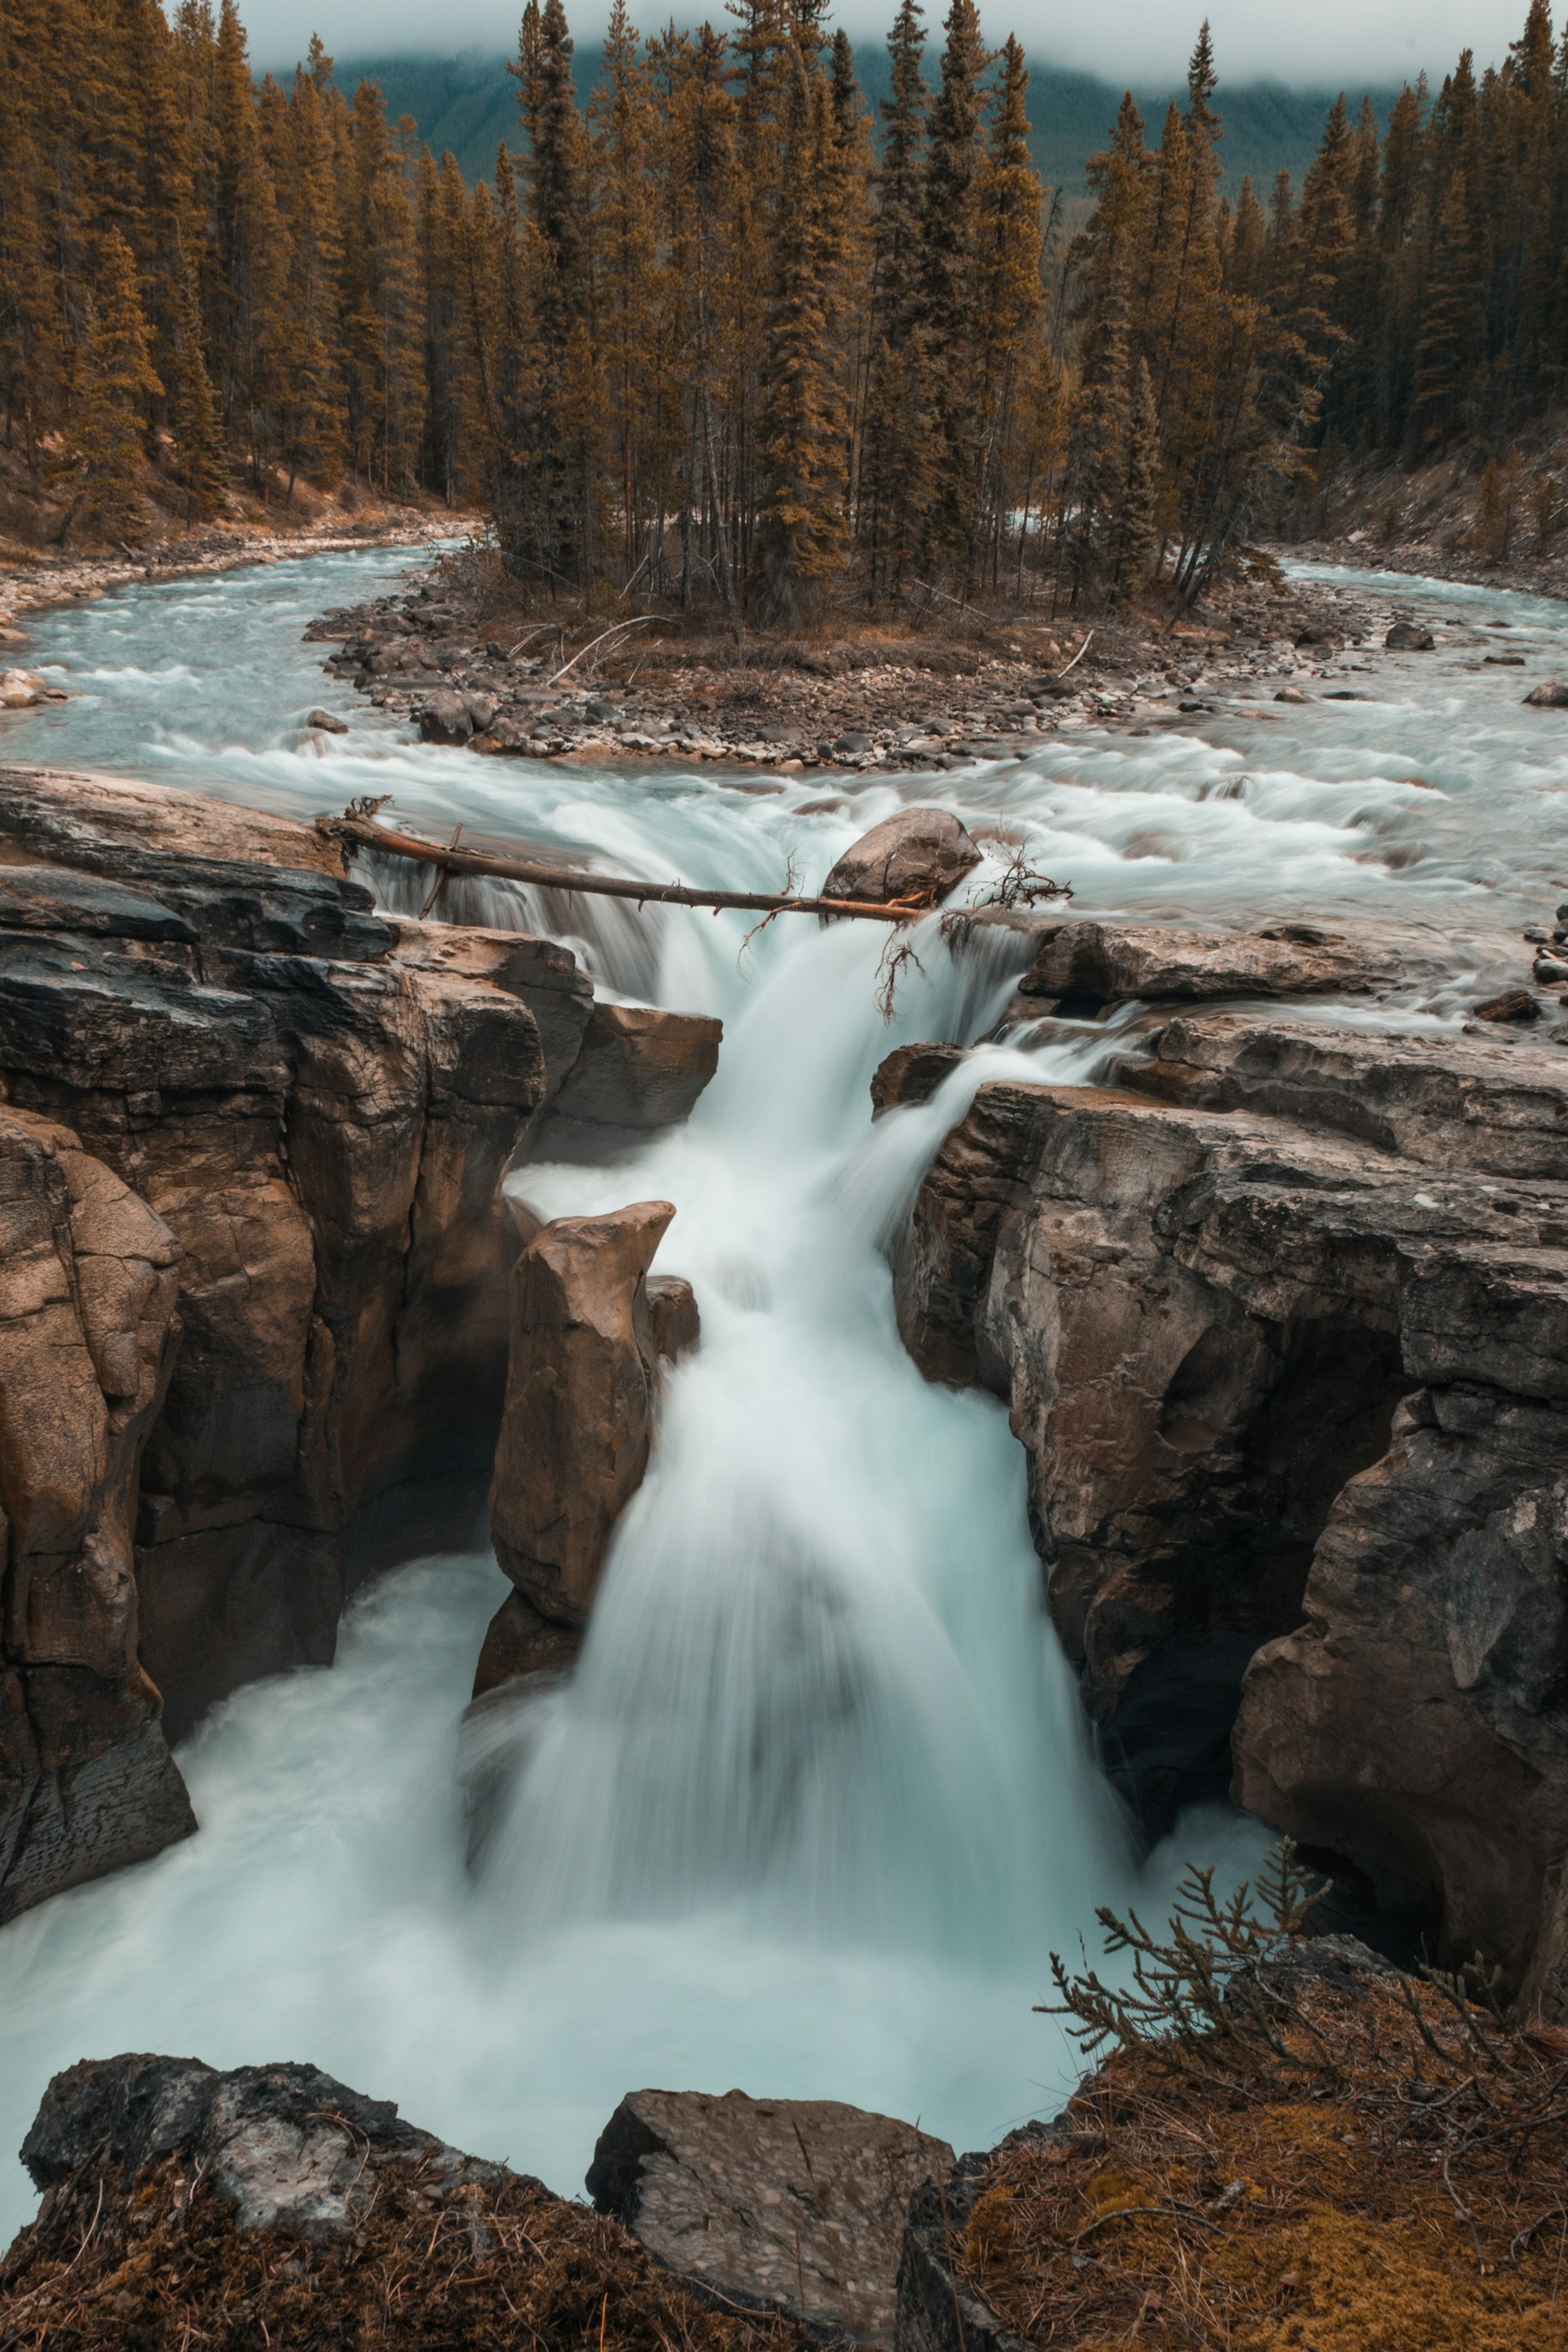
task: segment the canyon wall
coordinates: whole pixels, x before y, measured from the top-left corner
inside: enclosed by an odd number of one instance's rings
[[[500,1196],[500,1179],[565,1089],[601,1110],[600,1055],[649,1074],[637,1098],[646,1125],[682,1115],[713,1066],[718,1025],[650,1013],[595,1024],[592,984],[569,952],[546,940],[380,916],[330,842],[292,821],[141,784],[9,769],[0,796],[0,1061],[16,1239],[0,1259],[0,1277],[27,1295],[0,1328],[0,1500],[13,1530],[5,1581],[0,1754],[0,1916],[191,1824],[166,1746],[236,1685],[295,1664],[330,1663],[343,1598],[354,1580],[393,1559],[479,1539],[507,1376],[509,1272],[521,1242]],[[38,1340],[29,1285],[57,1306],[91,1443],[35,1438],[22,1407]],[[144,1819],[95,1845],[76,1793],[87,1769],[145,1791]],[[123,1265],[157,1270],[105,1283],[106,1252],[57,1207],[75,1185],[101,1218],[111,1195]],[[32,1498],[40,1449],[62,1490],[47,1526]]]
[[[1563,1860],[1568,1834],[1568,1063],[1558,1051],[1468,1038],[1416,1041],[1216,1013],[1173,1019],[1097,1088],[984,1086],[929,1171],[897,1255],[900,1327],[928,1377],[987,1387],[1006,1401],[1027,1460],[1031,1513],[1054,1621],[1079,1670],[1109,1770],[1155,1835],[1184,1802],[1224,1790],[1318,1851],[1414,1933],[1431,1928],[1452,1956],[1484,1948],[1549,2008],[1568,2007]]]

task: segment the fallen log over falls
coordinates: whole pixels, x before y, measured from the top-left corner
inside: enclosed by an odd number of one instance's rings
[[[675,883],[662,884],[634,877],[603,876],[550,865],[541,860],[510,857],[443,845],[390,830],[352,812],[340,819],[318,818],[317,832],[348,849],[366,850],[423,863],[447,876],[511,880],[541,887],[716,911],[732,909],[772,915],[795,912],[905,924],[932,910],[932,898],[879,903],[782,893],[753,893],[700,889]]]
[[[950,811],[910,808],[879,824],[848,850],[829,873],[819,895],[721,890],[599,874],[492,851],[468,849],[402,833],[374,821],[384,800],[353,803],[341,818],[318,817],[315,830],[346,857],[363,850],[416,862],[433,868],[441,877],[502,878],[542,888],[684,908],[751,912],[768,919],[788,912],[906,925],[932,911],[965,874],[980,864],[982,853]],[[1025,868],[1016,858],[994,904],[1034,903],[1071,896],[1069,888]]]

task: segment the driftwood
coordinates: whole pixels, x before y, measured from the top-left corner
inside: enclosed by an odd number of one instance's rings
[[[315,829],[325,838],[340,844],[347,854],[361,849],[411,860],[437,868],[443,875],[508,879],[544,888],[629,899],[640,904],[666,904],[718,910],[732,908],[769,916],[793,912],[907,924],[931,911],[934,901],[927,898],[884,903],[780,894],[708,890],[630,877],[611,877],[549,865],[536,859],[510,857],[439,844],[390,830],[374,822],[367,810],[355,806],[340,818],[319,817]]]

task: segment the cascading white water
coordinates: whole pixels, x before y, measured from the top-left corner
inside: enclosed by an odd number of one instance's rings
[[[484,1623],[507,1588],[488,1560],[421,1562],[363,1595],[344,1625],[338,1666],[239,1692],[181,1750],[203,1832],[145,1866],[60,1898],[0,1932],[0,2152],[16,2147],[49,2073],[79,2056],[132,2047],[193,2052],[216,2063],[307,2056],[463,2144],[576,2188],[597,2129],[623,2092],[642,2083],[848,2097],[977,2144],[1052,2102],[1072,2070],[1057,2027],[1030,2012],[1047,1987],[1047,1952],[1091,1931],[1094,1905],[1135,1895],[1153,1911],[1186,1856],[1251,1857],[1259,1833],[1220,1814],[1188,1820],[1142,1872],[1091,1760],[1076,1695],[1044,1621],[1017,1449],[994,1400],[928,1388],[899,1347],[881,1243],[968,1094],[990,1074],[1082,1078],[1109,1042],[1103,1028],[1027,1059],[1000,1048],[969,1061],[928,1105],[869,1123],[868,1076],[900,1037],[973,1037],[1006,991],[1006,940],[954,959],[930,926],[889,1029],[873,1004],[879,936],[779,922],[741,953],[740,920],[552,905],[497,887],[482,911],[575,933],[602,985],[726,1018],[721,1073],[688,1127],[616,1171],[529,1170],[524,1192],[550,1213],[667,1196],[679,1206],[659,1264],[694,1280],[704,1320],[701,1351],[672,1375],[651,1472],[618,1531],[583,1663],[569,1687],[459,1727]],[[766,888],[795,851],[808,879],[890,806],[918,797],[1008,820],[1036,862],[1072,877],[1081,910],[1223,916],[1394,910],[1423,927],[1449,971],[1389,1019],[1454,1025],[1466,988],[1553,877],[1539,811],[1568,781],[1556,718],[1518,712],[1519,674],[1431,668],[1426,704],[1321,707],[1268,729],[1237,715],[1194,738],[1054,738],[1016,768],[864,784],[837,804],[817,778],[744,797],[708,775],[574,773],[411,746],[320,676],[298,630],[325,602],[375,591],[401,564],[374,555],[136,592],[41,624],[33,659],[59,659],[73,701],[1,729],[0,752],[140,772],[302,813],[393,788],[406,819],[549,841],[646,874]],[[477,1876],[466,1871],[462,1771],[503,1780]],[[1561,611],[1465,591],[1455,610],[1515,614],[1545,644]],[[300,720],[323,698],[356,722],[341,742],[300,746]],[[0,2233],[28,2209],[26,2183],[0,2172]]]
[[[679,1916],[718,1903],[793,1934],[999,1959],[1035,1954],[1116,1877],[1126,1845],[1044,1615],[1012,1440],[994,1403],[929,1388],[900,1349],[880,1242],[908,1186],[984,1075],[1042,1076],[1040,1061],[997,1051],[955,1073],[940,1100],[868,1128],[866,1084],[889,1038],[872,1007],[879,940],[845,925],[825,933],[797,926],[728,1033],[721,1073],[689,1126],[624,1170],[527,1170],[516,1186],[549,1214],[666,1196],[680,1205],[657,1264],[692,1278],[704,1318],[700,1351],[672,1377],[653,1469],[617,1531],[579,1670],[560,1694],[482,1722],[486,1755],[510,1739],[520,1750],[517,1781],[488,1850],[489,1890],[506,1920]],[[933,924],[921,948],[930,975],[905,983],[900,1022],[915,1037],[972,1027],[952,1001],[974,988],[968,958],[951,961]]]

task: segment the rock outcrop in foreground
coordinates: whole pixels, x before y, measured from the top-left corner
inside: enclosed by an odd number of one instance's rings
[[[900,1326],[927,1375],[1004,1396],[1024,1446],[1052,1615],[1082,1680],[1111,1773],[1156,1832],[1184,1801],[1234,1783],[1241,1802],[1313,1847],[1458,1957],[1483,1948],[1552,2014],[1568,2005],[1568,1064],[1553,1051],[1468,1039],[1402,1039],[1216,1014],[1169,1022],[1146,1055],[1122,1056],[1110,1088],[984,1086],[928,1172],[898,1255]]]
[[[602,2133],[587,2181],[598,2212],[448,2146],[307,2064],[216,2072],[194,2060],[129,2056],[74,2066],[51,2083],[23,2150],[44,2203],[0,2265],[0,2343],[19,2352],[181,2352],[205,2341],[237,2352],[340,2344],[409,2352],[802,2352],[808,2343],[892,2352],[1020,2352],[1021,2347],[1248,2345],[1281,2352],[1558,2352],[1567,2113],[1563,2097],[1563,2028],[1517,2026],[1464,1988],[1404,1977],[1352,1938],[1310,1934],[1310,1904],[1282,1928],[1268,1895],[1222,1910],[1188,1880],[1183,1950],[1154,1931],[1151,1973],[1108,2057],[1058,2115],[964,2158],[907,2124],[842,2105],[645,2091],[626,2097]],[[1090,1971],[1059,1970],[1057,1990],[1080,2030],[1108,2024],[1102,1988]]]
[[[624,2099],[599,2138],[585,2182],[597,2208],[619,2220],[660,2263],[727,2307],[751,2308],[802,2321],[818,2337],[886,2347],[893,2343],[898,2274],[909,2200],[924,2183],[944,2180],[955,2159],[951,2147],[903,2122],[831,2101],[758,2101],[734,2090],[724,2096],[643,2090]]]
[[[154,1850],[192,1823],[166,1743],[237,1685],[294,1664],[330,1662],[345,1591],[371,1568],[479,1533],[507,1377],[507,1278],[521,1242],[500,1198],[501,1179],[568,1085],[598,1100],[601,1032],[645,1127],[684,1113],[713,1060],[716,1024],[703,1024],[701,1069],[671,1085],[669,1066],[690,1066],[681,1018],[622,1007],[605,1031],[587,976],[565,950],[540,939],[380,916],[331,844],[301,824],[179,791],[12,768],[0,778],[0,1496],[9,1536],[0,1637],[0,1919],[72,1881]]]
[[[550,2352],[794,2352],[800,2330],[697,2299],[614,2222],[551,2193],[537,2181],[461,2153],[309,2065],[278,2064],[220,2074],[195,2060],[131,2056],[77,2065],[52,2082],[23,2151],[45,2202],[0,2264],[0,2341],[20,2352],[168,2352],[208,2342],[236,2352],[267,2352],[267,2347],[376,2347],[379,2352],[512,2352],[526,2345]]]

